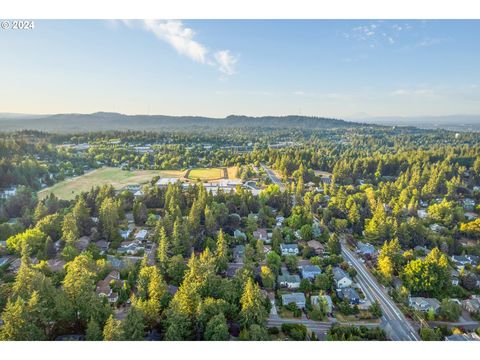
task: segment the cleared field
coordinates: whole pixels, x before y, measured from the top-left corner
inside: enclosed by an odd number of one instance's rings
[[[237,166],[232,166],[227,168],[228,179],[237,179],[238,177],[238,170],[239,170]]]
[[[199,179],[204,181],[207,180],[215,180],[224,178],[225,169],[223,168],[196,168],[198,169],[193,169],[189,171],[187,175],[189,179],[194,180]]]
[[[151,180],[154,176],[169,177],[182,177],[185,172],[177,170],[160,170],[162,171],[151,170],[125,171],[117,168],[104,167],[106,168],[97,169],[84,175],[63,181],[49,188],[44,189],[38,192],[39,199],[43,199],[53,193],[59,198],[67,200],[73,199],[77,195],[85,191],[89,191],[92,187],[110,184],[116,189],[122,188],[128,185],[139,184],[144,184]]]

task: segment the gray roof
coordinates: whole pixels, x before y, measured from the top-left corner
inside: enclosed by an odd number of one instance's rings
[[[282,301],[284,305],[286,305],[292,302],[296,302],[294,303],[301,302],[305,302],[306,300],[304,293],[298,292],[296,293],[291,293],[282,295]]]
[[[353,300],[360,299],[360,298],[356,290],[348,287],[348,288],[339,289],[338,292],[338,294],[341,299],[346,298],[350,300]]]
[[[294,283],[300,283],[300,277],[297,275],[286,274],[284,275],[279,275],[278,277],[278,281],[279,283],[283,282]]]
[[[300,267],[302,272],[311,273],[321,274],[321,270],[319,266],[317,265],[305,265]]]
[[[347,272],[346,272],[342,269],[339,267],[335,267],[334,269],[333,267],[333,272],[334,280],[337,281],[338,281],[346,277],[346,278],[350,279],[350,277]]]
[[[280,245],[281,249],[298,249],[298,245],[296,244],[287,244],[281,243]]]
[[[357,244],[357,251],[363,254],[367,254],[371,255],[375,253],[376,251],[375,247],[371,244],[367,243],[364,243],[359,241]]]

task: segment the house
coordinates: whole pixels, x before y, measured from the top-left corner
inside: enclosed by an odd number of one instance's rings
[[[473,211],[476,203],[475,202],[473,199],[469,198],[465,198],[463,201],[463,208],[467,211]]]
[[[476,220],[478,217],[478,215],[476,213],[472,212],[465,212],[464,215],[467,220],[470,221]]]
[[[351,286],[352,284],[352,280],[348,274],[342,269],[338,267],[334,267],[336,268],[333,268],[333,275],[335,284],[337,289],[347,288]]]
[[[75,247],[81,252],[87,249],[91,241],[90,237],[86,236],[81,236],[75,243]]]
[[[117,302],[118,298],[118,294],[112,291],[110,284],[113,282],[120,287],[124,285],[124,281],[120,280],[120,274],[118,270],[113,270],[106,276],[104,280],[102,280],[97,283],[96,292],[99,296],[107,297],[109,302],[113,303]]]
[[[418,210],[417,211],[417,216],[421,219],[426,219],[428,216],[428,214],[426,210],[422,209]]]
[[[144,196],[144,192],[141,190],[136,190],[138,191],[134,192],[134,194],[133,194],[135,198],[139,198]]]
[[[312,280],[314,280],[316,276],[320,275],[321,274],[321,270],[319,266],[317,265],[305,265],[300,267],[302,278]]]
[[[300,277],[297,275],[292,275],[288,273],[287,273],[283,275],[279,275],[277,280],[280,287],[285,287],[291,289],[298,289],[300,286]]]
[[[298,255],[299,251],[298,246],[297,244],[287,244],[281,243],[280,245],[280,249],[283,256],[288,255]]]
[[[106,241],[104,240],[99,240],[101,241],[97,241],[95,244],[99,249],[101,253],[101,254],[105,254],[108,251],[109,247],[110,244]]]
[[[131,229],[125,229],[127,230],[122,230],[120,231],[120,235],[124,240],[128,239],[132,231]]]
[[[236,245],[233,250],[233,252],[234,258],[237,263],[243,263],[243,260],[245,252],[245,246],[243,245]]]
[[[276,220],[276,226],[278,227],[282,227],[283,224],[285,219],[283,216],[277,216],[275,220]]]
[[[289,304],[293,302],[297,305],[297,307],[301,309],[305,308],[306,300],[305,296],[303,293],[297,292],[299,293],[291,293],[282,295],[282,303],[284,306]]]
[[[333,302],[330,296],[328,295],[323,295],[319,296],[315,295],[316,296],[311,296],[311,303],[314,307],[318,305],[320,298],[321,298],[325,300],[327,304],[327,314],[331,314],[333,311]]]
[[[357,251],[356,249],[357,254],[358,254],[364,257],[372,258],[374,257],[376,253],[376,249],[375,248],[372,244],[366,243],[359,241],[357,244]]]
[[[144,247],[138,245],[138,243],[134,242],[123,242],[119,248],[117,249],[117,253],[122,254],[135,255],[139,253],[140,251],[144,250]]]
[[[52,272],[59,272],[63,270],[66,263],[64,260],[60,259],[50,259],[46,261],[49,268]]]
[[[240,230],[238,229],[237,228],[234,232],[234,235],[235,239],[239,239],[246,240],[247,238],[246,234]]]
[[[4,191],[0,193],[0,197],[7,199],[16,195],[17,191],[17,187],[10,187],[4,190]]]
[[[144,229],[143,229],[139,231],[138,231],[135,236],[135,240],[140,241],[145,241],[148,234],[148,231]]]
[[[470,313],[474,314],[475,313],[480,313],[480,298],[477,296],[473,296],[469,299],[464,300],[460,303],[462,304],[462,308],[469,312]]]
[[[480,261],[480,257],[475,255],[453,255],[451,258],[458,270],[460,270],[464,268],[467,264],[474,266],[478,265]]]
[[[410,297],[409,300],[409,306],[415,310],[418,311],[423,312],[427,312],[431,310],[429,309],[433,309],[435,313],[437,313],[440,307],[440,303],[437,299],[433,298],[415,297]]]
[[[325,249],[323,244],[316,240],[311,240],[307,242],[307,244],[309,247],[314,249],[316,255],[321,255],[323,254]]]
[[[459,277],[460,279],[460,274],[458,270],[452,269],[450,272],[451,284],[454,286],[458,286],[460,282]]]
[[[337,296],[342,300],[347,299],[350,305],[359,304],[360,302],[360,297],[355,289],[348,287],[344,288],[341,288],[336,290]]]
[[[473,332],[472,333],[456,334],[455,334],[445,337],[445,341],[480,341],[480,336]]]
[[[7,265],[10,261],[10,257],[1,257],[0,260],[0,267]]]
[[[253,237],[258,240],[263,240],[261,241],[267,242],[268,240],[268,236],[267,229],[263,228],[259,229],[258,229],[254,231],[253,232]]]
[[[432,224],[429,227],[431,231],[438,233],[444,230],[445,228],[442,226],[436,223]]]

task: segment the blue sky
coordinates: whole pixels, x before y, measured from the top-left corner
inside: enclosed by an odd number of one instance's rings
[[[343,117],[364,114],[372,116],[399,116],[480,114],[480,21],[426,21],[402,20],[382,21],[284,20],[212,21],[201,20],[169,21],[37,20],[34,30],[14,30],[0,31],[0,73],[3,85],[0,89],[0,112],[49,113],[113,111],[131,114],[154,114],[224,116],[231,114],[260,115],[280,115],[295,114]]]

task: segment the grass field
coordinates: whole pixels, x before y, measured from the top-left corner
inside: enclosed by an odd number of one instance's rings
[[[193,169],[189,171],[188,176],[189,179],[194,180],[199,179],[203,181],[210,180],[215,180],[224,178],[224,168],[196,168],[198,169]]]
[[[38,194],[40,199],[47,197],[50,193],[54,193],[58,197],[67,200],[73,199],[77,195],[85,191],[89,191],[93,186],[100,185],[111,184],[115,189],[119,189],[128,185],[148,183],[154,176],[169,177],[182,177],[185,172],[177,170],[160,170],[162,171],[152,170],[124,171],[118,168],[104,167],[106,168],[97,169],[84,175],[63,181],[49,188],[41,190]]]
[[[233,167],[228,167],[227,170],[228,175],[228,179],[234,179],[238,178],[237,174],[239,169],[238,168],[237,166],[231,166]]]

